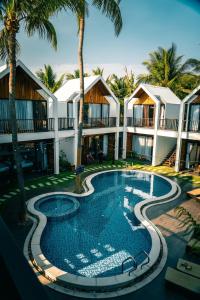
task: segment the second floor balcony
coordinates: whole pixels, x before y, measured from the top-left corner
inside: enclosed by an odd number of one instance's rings
[[[131,127],[135,127],[152,128],[154,127],[154,119],[152,118],[137,118],[127,117],[127,126]]]
[[[183,131],[193,132],[200,133],[200,120],[184,120],[183,123]]]
[[[178,131],[179,120],[177,119],[160,119],[159,122],[159,129],[163,130],[167,130]]]
[[[83,123],[83,127],[84,129],[95,128],[99,128],[112,127],[116,127],[116,117],[110,117],[108,118],[90,118],[84,119]]]
[[[70,130],[74,129],[74,118],[58,118],[58,130],[68,130],[72,129]]]
[[[42,132],[53,131],[54,129],[54,118],[50,118],[48,119],[18,119],[17,122],[17,133],[27,133]],[[3,119],[5,120],[0,120],[0,134],[11,134],[12,132],[12,125],[11,120],[7,119]]]

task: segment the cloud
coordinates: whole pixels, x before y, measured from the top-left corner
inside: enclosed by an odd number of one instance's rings
[[[124,70],[126,66],[128,70],[129,71],[133,70],[133,72],[136,76],[142,73],[145,73],[145,69],[144,66],[135,64],[131,65],[125,65],[117,63],[116,64],[112,63],[114,64],[85,64],[85,72],[91,74],[93,69],[99,67],[104,69],[104,78],[106,78],[111,74],[115,74],[119,76],[123,76],[125,72]],[[51,65],[55,71],[58,75],[58,76],[64,73],[72,73],[75,69],[79,69],[77,64],[53,64]],[[31,69],[34,73],[39,69],[42,67],[40,66],[32,66]]]

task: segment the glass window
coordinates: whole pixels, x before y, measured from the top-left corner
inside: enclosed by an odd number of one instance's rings
[[[102,118],[109,118],[109,105],[107,104],[102,104]]]
[[[89,110],[88,112],[89,118],[101,118],[101,104],[89,104]]]
[[[68,102],[67,105],[67,117],[69,118],[73,118],[73,103],[72,102]]]

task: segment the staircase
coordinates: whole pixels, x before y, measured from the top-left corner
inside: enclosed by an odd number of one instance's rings
[[[174,147],[168,154],[164,159],[162,163],[163,167],[164,166],[172,167],[175,166],[176,156],[176,147]]]

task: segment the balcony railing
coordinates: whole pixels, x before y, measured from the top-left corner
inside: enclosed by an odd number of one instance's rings
[[[160,129],[165,130],[169,130],[178,131],[178,126],[179,120],[177,119],[160,119],[159,128]]]
[[[54,129],[54,119],[52,118],[48,118],[50,119],[18,119],[17,122],[17,133],[23,133],[42,132],[53,131]],[[11,134],[12,132],[11,121],[8,119],[4,119],[6,120],[0,120],[0,134]]]
[[[183,123],[183,129],[184,131],[195,132],[200,132],[200,119],[199,121],[195,121],[189,120],[191,121],[184,120]]]
[[[58,130],[69,130],[74,128],[74,118],[58,118]]]
[[[84,120],[83,123],[83,128],[100,128],[111,127],[115,127],[116,125],[116,117],[112,117],[108,118],[89,118]]]
[[[132,127],[140,127],[153,128],[154,126],[154,119],[150,118],[136,119],[138,118],[127,117],[127,126]]]

